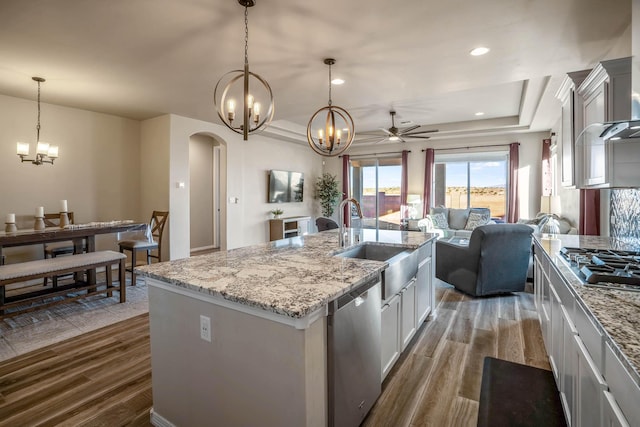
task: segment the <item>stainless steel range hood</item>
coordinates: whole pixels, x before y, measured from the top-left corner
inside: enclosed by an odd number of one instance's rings
[[[640,120],[631,120],[630,121],[608,122],[610,123],[599,124],[603,130],[598,137],[604,140],[616,141],[617,140],[635,138],[640,138]]]
[[[623,121],[591,124],[581,132],[576,140],[576,152],[582,154],[582,172],[583,178],[581,187],[586,188],[640,188],[640,120]]]

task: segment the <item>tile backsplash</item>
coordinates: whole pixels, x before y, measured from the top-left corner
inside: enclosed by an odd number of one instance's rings
[[[640,239],[640,221],[637,220],[640,218],[640,189],[611,189],[610,222],[610,236],[623,239]]]

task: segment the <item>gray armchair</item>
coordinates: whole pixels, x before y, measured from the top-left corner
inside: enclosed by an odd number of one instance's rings
[[[468,247],[443,240],[436,241],[436,277],[452,285],[461,291],[474,296],[524,291],[527,273],[531,252],[532,228],[523,224],[493,224],[476,227],[471,234]]]
[[[318,217],[316,220],[316,225],[318,229],[319,232],[327,230],[336,229],[340,228],[336,222],[329,218],[322,217]]]

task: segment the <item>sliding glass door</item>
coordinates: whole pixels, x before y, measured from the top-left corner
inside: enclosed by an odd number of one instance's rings
[[[500,152],[487,153],[443,154],[435,156],[434,172],[433,206],[444,206],[452,208],[486,207],[490,209],[492,218],[505,219],[507,206],[508,166],[508,153]]]
[[[361,206],[363,215],[362,228],[400,229],[401,211],[400,199],[401,195],[402,163],[400,156],[379,158],[359,158],[350,160],[350,169],[351,195],[358,200]]]

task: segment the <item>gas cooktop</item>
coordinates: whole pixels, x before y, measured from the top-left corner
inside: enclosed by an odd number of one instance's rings
[[[640,292],[640,252],[602,249],[591,249],[564,247],[560,251],[561,255],[580,279],[584,280],[586,286]]]

